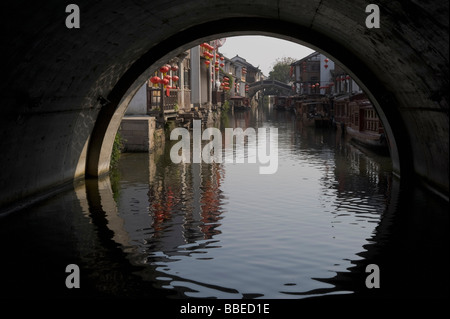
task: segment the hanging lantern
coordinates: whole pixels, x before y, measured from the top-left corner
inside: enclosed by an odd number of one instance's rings
[[[225,59],[224,56],[220,56],[220,60],[223,61]]]
[[[211,61],[207,60],[204,62],[207,67],[209,67],[210,63],[210,62]]]
[[[224,67],[224,63],[220,63],[220,67],[224,68],[222,67]]]
[[[215,71],[218,72],[219,71],[219,67],[215,67]]]
[[[325,63],[328,63],[330,61],[328,60],[330,59],[326,58],[324,59]]]
[[[169,83],[169,80],[167,79],[161,79],[160,82],[164,87],[165,89],[166,87]]]
[[[178,76],[172,76],[172,80],[175,82],[178,82],[179,78]]]
[[[209,44],[205,42],[204,44],[203,42],[203,47],[207,50],[212,51],[214,48]]]
[[[179,67],[177,65],[173,65],[171,68],[172,71],[178,71]]]
[[[165,66],[162,67],[158,70],[165,75],[169,70],[169,67]]]
[[[161,79],[157,76],[153,76],[150,80],[154,87],[157,87],[160,82]]]
[[[328,65],[326,64],[324,66],[326,70],[328,67]]]

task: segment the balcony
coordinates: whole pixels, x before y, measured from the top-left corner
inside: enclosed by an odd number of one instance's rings
[[[155,116],[161,115],[161,111],[163,111],[165,119],[176,117],[180,109],[190,110],[190,90],[172,89],[164,89],[157,87],[147,87],[147,114]],[[184,93],[184,103],[182,97],[182,96]],[[167,97],[167,91],[169,94]]]

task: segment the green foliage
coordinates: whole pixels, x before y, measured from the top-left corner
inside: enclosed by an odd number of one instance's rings
[[[117,167],[120,157],[123,147],[123,139],[120,133],[121,132],[117,132],[115,138],[111,155],[110,165],[110,169]]]
[[[229,111],[230,109],[230,104],[228,100],[227,100],[223,103],[222,108],[223,112],[225,113]]]
[[[275,80],[288,84],[290,81],[290,65],[296,61],[294,58],[289,57],[285,57],[283,58],[277,59],[273,66],[271,71],[269,73],[269,79],[274,80]]]

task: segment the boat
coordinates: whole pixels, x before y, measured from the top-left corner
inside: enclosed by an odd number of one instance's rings
[[[330,104],[328,99],[323,97],[304,97],[303,101],[297,98],[294,104],[294,111],[297,117],[302,120],[303,124],[307,126],[326,127],[331,124],[330,113]]]
[[[246,97],[238,96],[234,96],[230,98],[231,105],[234,111],[239,111],[244,110],[242,111],[250,110],[251,108],[250,103],[250,99]]]
[[[369,99],[363,93],[350,97],[348,105],[348,118],[345,125],[345,133],[349,136],[351,141],[355,142],[373,150],[383,153],[388,152],[388,141],[382,123]]]
[[[286,96],[276,96],[275,98],[274,107],[275,109],[284,111],[285,109],[286,111],[286,105],[288,97]]]

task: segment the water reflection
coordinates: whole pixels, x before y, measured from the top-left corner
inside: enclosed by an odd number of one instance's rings
[[[448,251],[448,205],[416,188],[404,189],[392,175],[390,160],[353,145],[331,130],[304,127],[289,112],[278,112],[268,107],[223,117],[219,127],[277,127],[279,134],[279,169],[275,175],[259,175],[257,164],[173,164],[169,157],[170,143],[150,154],[123,154],[118,171],[102,180],[89,180],[68,192],[0,221],[0,240],[6,257],[1,267],[2,295],[24,296],[93,297],[145,297],[296,298],[333,296],[380,297],[417,296],[448,296]],[[70,263],[77,263],[83,271],[82,290],[68,290],[64,288],[65,273],[60,270]],[[365,266],[376,263],[382,271],[382,289],[366,289],[365,284]],[[30,270],[30,261],[39,267]]]
[[[122,157],[117,200],[118,213],[123,219],[130,241],[127,247],[135,247],[134,260],[137,264],[150,265],[139,274],[147,280],[156,280],[160,287],[176,291],[185,296],[231,298],[253,297],[286,298],[293,296],[351,292],[313,278],[332,278],[331,274],[349,269],[364,245],[369,243],[385,209],[392,182],[389,159],[385,158],[378,162],[338,137],[333,131],[302,127],[288,112],[275,113],[255,109],[250,112],[237,112],[225,118],[223,127],[248,127],[275,126],[279,128],[280,168],[276,175],[262,177],[251,164],[172,164],[169,155],[170,145],[152,154],[127,154]],[[143,173],[136,176],[136,163],[149,163],[139,171]]]

